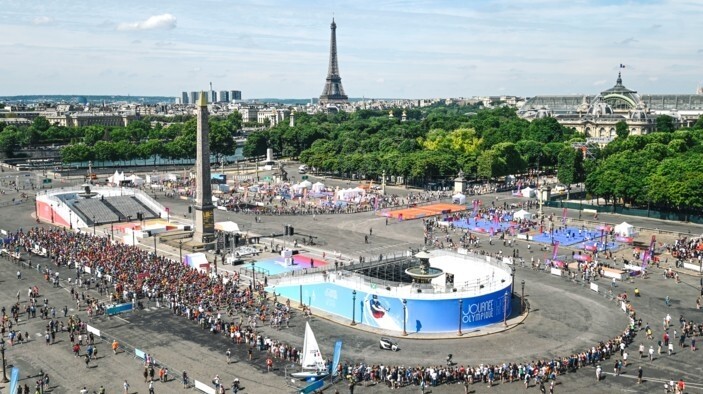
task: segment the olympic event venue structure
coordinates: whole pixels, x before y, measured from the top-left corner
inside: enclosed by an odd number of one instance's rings
[[[344,267],[336,271],[326,271],[294,276],[287,273],[270,278],[267,290],[311,307],[356,323],[398,334],[405,330],[410,333],[434,333],[455,332],[459,330],[473,330],[489,325],[503,322],[511,313],[510,299],[513,286],[511,266],[493,258],[471,254],[461,249],[459,253],[442,250],[421,252],[413,256],[408,255]],[[429,261],[431,279],[424,280],[411,274],[423,261],[418,256],[423,253]]]
[[[56,225],[74,229],[88,228],[92,226],[116,223],[159,218],[168,220],[169,216],[168,209],[153,199],[141,190],[127,187],[97,187],[88,184],[78,187],[54,188],[39,191],[36,196],[35,207],[36,219]]]

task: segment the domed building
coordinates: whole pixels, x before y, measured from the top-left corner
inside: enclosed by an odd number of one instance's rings
[[[593,96],[570,95],[566,96],[537,96],[529,99],[518,113],[521,117],[530,120],[552,115],[561,124],[586,135],[589,141],[603,145],[608,143],[616,136],[615,129],[617,122],[626,121],[631,135],[643,135],[656,130],[656,117],[663,114],[672,116],[680,127],[690,127],[703,113],[703,95],[639,95],[636,91],[629,89],[623,85],[621,73],[618,73],[616,83],[613,87]]]

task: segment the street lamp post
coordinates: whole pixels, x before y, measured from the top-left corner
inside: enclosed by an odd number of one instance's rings
[[[69,209],[69,225],[70,229],[73,229],[72,222],[72,210]]]
[[[459,299],[459,309],[458,328],[458,336],[462,336],[462,319],[463,303],[463,299]]]
[[[95,215],[92,216],[93,224],[93,231],[94,229],[93,234],[95,237],[96,233],[96,220]]]
[[[53,225],[54,222],[54,217],[53,204],[50,205],[51,209],[51,221]]]
[[[403,306],[403,336],[407,336],[408,335],[406,330],[407,312],[407,300],[405,299],[402,300]]]
[[[155,260],[157,257],[157,239],[156,234],[153,234],[154,246],[154,254]]]
[[[356,290],[353,290],[352,292],[353,300],[352,307],[353,305],[352,314],[352,320],[351,325],[354,326],[356,325],[355,316],[356,295]]]
[[[182,265],[182,247],[183,241],[181,240],[179,240],[179,261]]]
[[[252,282],[255,290],[255,284],[256,286],[255,279],[255,262],[253,261],[251,262],[252,274]]]
[[[111,223],[111,228],[110,226],[111,232],[111,239],[114,240],[114,225],[115,224]]]
[[[511,289],[511,300],[514,296],[515,288],[514,290],[515,272],[516,270],[514,266],[511,266],[511,276],[512,280]]]
[[[504,326],[507,327],[507,315],[508,297],[508,292],[506,291],[504,295]]]
[[[2,361],[3,377],[1,382],[3,383],[7,383],[10,381],[9,380],[6,375],[6,367],[5,350],[6,350],[5,346],[5,342],[4,338],[2,338],[0,344],[0,350],[2,357]]]
[[[521,314],[523,314],[525,310],[525,297],[524,292],[525,286],[525,282],[523,279],[521,282]]]

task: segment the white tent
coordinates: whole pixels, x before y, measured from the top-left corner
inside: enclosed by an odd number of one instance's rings
[[[108,179],[109,183],[116,184],[118,184],[122,181],[126,179],[125,178],[124,172],[120,174],[118,170],[116,170],[114,174],[110,177]]]
[[[144,184],[144,179],[141,178],[135,174],[134,174],[124,179],[133,183],[133,184],[138,186]]]
[[[460,193],[458,193],[454,195],[453,194],[452,199],[453,203],[458,204],[465,204],[466,200],[466,196]]]
[[[307,180],[304,180],[298,184],[302,188],[310,189],[312,187],[312,183],[311,182]]]
[[[532,215],[531,213],[521,209],[514,214],[513,213],[513,218],[515,219],[526,220],[530,220],[532,219]]]
[[[325,185],[324,184],[320,182],[316,182],[316,183],[312,185],[312,191],[316,193],[320,193],[321,192],[325,189]]]
[[[229,232],[231,233],[240,232],[240,230],[239,225],[234,222],[230,221],[226,221],[224,222],[219,222],[215,223],[215,230],[218,230],[224,232]]]
[[[622,222],[621,224],[615,226],[614,229],[615,234],[627,237],[631,237],[635,234],[635,230],[634,226],[631,225],[626,222]]]
[[[535,197],[535,189],[528,187],[527,187],[521,190],[521,192],[522,196],[525,197],[530,198]]]

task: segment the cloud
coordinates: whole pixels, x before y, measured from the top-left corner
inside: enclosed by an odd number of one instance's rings
[[[605,80],[598,80],[594,82],[593,83],[594,86],[604,85],[607,81]]]
[[[121,23],[117,26],[117,30],[125,31],[134,30],[149,30],[158,29],[169,30],[175,28],[177,23],[176,17],[171,14],[166,13],[161,15],[154,15],[143,21],[125,23]]]
[[[626,39],[619,42],[616,42],[616,44],[621,45],[626,45],[638,42],[638,40],[632,37],[630,37]]]
[[[40,17],[35,17],[32,21],[33,26],[34,25],[45,25],[50,24],[54,22],[54,19],[50,17],[46,16],[38,16]]]
[[[703,49],[699,49],[697,52],[697,53],[702,54],[703,54]]]
[[[384,78],[378,78],[377,80],[376,78],[376,83],[382,84],[386,81],[385,80]]]
[[[656,76],[651,76],[647,79],[652,82],[656,82],[659,78]]]
[[[651,26],[650,25],[650,29],[652,29],[652,30],[661,28],[663,26],[660,24],[655,24]]]

